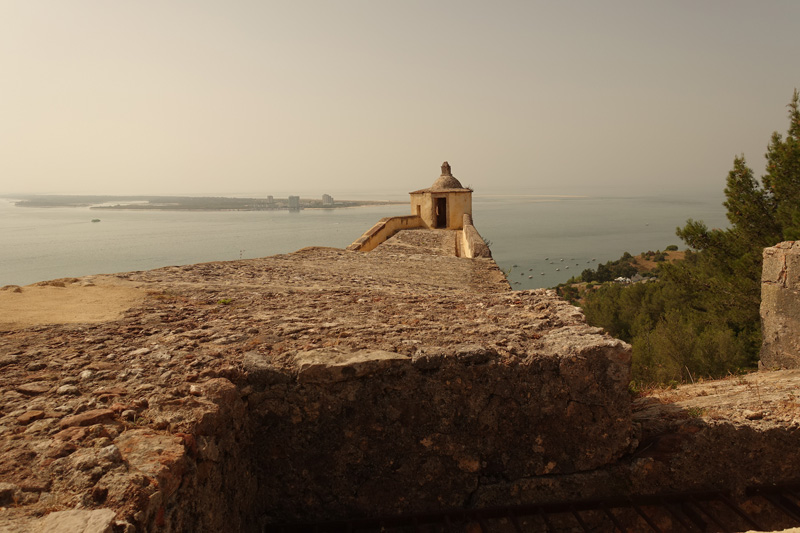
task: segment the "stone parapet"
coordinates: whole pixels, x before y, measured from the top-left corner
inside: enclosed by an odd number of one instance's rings
[[[800,242],[784,242],[764,250],[763,255],[761,317],[763,338],[760,359],[760,366],[767,369],[788,368],[800,368]]]
[[[408,215],[406,216],[386,217],[381,219],[361,236],[361,237],[348,246],[347,250],[354,251],[367,252],[372,250],[401,230],[420,228],[426,227],[422,218],[416,215]]]
[[[464,257],[471,258],[481,257],[488,258],[492,257],[490,248],[479,234],[473,223],[471,214],[463,214],[462,247]]]

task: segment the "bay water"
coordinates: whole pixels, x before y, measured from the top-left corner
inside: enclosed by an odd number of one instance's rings
[[[11,200],[0,199],[0,285],[23,285],[56,278],[152,269],[165,266],[252,258],[290,252],[308,246],[346,247],[382,217],[409,214],[409,204],[330,209],[307,209],[299,212],[277,211],[206,211],[94,210],[87,208],[38,208],[16,207]],[[688,217],[705,221],[710,228],[726,226],[722,197],[692,198],[658,197],[598,197],[474,195],[473,214],[476,227],[490,245],[497,264],[508,273],[514,289],[524,289],[553,286],[581,273],[583,269],[620,257],[626,251],[633,254],[674,244],[685,247],[675,235],[676,227],[684,225]]]

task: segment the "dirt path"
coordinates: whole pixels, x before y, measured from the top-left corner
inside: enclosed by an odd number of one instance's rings
[[[23,287],[7,286],[0,289],[0,331],[6,331],[23,327],[48,324],[93,323],[116,319],[126,310],[138,303],[145,297],[145,291],[137,287],[136,283],[121,280],[111,277],[98,277],[88,282],[86,277],[79,280],[69,278],[39,283]]]

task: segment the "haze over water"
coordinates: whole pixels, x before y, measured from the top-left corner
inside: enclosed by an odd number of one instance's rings
[[[452,163],[455,177],[479,192],[622,196],[659,194],[692,195],[718,192],[735,155],[743,153],[758,171],[771,132],[785,128],[786,104],[800,85],[797,36],[800,3],[795,0],[724,0],[658,2],[573,0],[569,2],[452,0],[392,2],[360,0],[279,2],[186,0],[163,2],[106,2],[95,0],[4,0],[0,28],[0,194],[20,193],[152,195],[269,194],[379,190],[404,192],[433,182],[443,159]]]
[[[0,204],[0,283],[24,284],[50,278],[283,253],[308,245],[346,246],[382,216],[407,213],[407,192],[433,183],[445,159],[463,185],[475,187],[475,221],[503,270],[513,269],[514,288],[556,285],[594,262],[679,243],[673,231],[691,216],[714,226],[725,224],[721,193],[734,157],[743,153],[757,176],[764,170],[763,154],[772,132],[785,130],[786,104],[800,84],[797,39],[800,4],[797,0],[664,2],[574,0],[570,2],[443,0],[432,2],[379,2],[360,0],[281,2],[174,0],[167,2],[101,2],[97,0],[4,0],[0,28],[0,194],[26,194],[313,196],[329,193],[338,199],[399,199],[402,206],[339,211],[284,213],[91,212],[77,209],[19,210]],[[576,195],[584,198],[543,198],[526,194]],[[569,271],[543,258],[570,260]]]
[[[295,214],[287,211],[247,211],[203,212],[96,210],[85,208],[22,208],[0,199],[0,285],[23,285],[54,278],[151,269],[165,266],[251,258],[291,252],[306,246],[346,247],[382,217],[409,214],[408,204],[338,209],[307,209]],[[724,227],[726,223],[720,196],[687,200],[665,197],[612,198],[603,197],[475,196],[473,202],[474,223],[484,238],[490,241],[494,259],[505,272],[511,270],[509,277],[514,289],[551,287],[600,262],[619,258],[625,250],[633,254],[649,250],[663,249],[670,244],[683,245],[673,232],[689,218],[704,220],[710,227]],[[401,197],[380,198],[401,201]]]

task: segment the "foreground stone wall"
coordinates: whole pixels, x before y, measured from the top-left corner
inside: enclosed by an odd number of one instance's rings
[[[760,366],[767,369],[800,367],[800,242],[784,242],[764,250],[763,255],[761,314],[763,341],[760,357]]]

